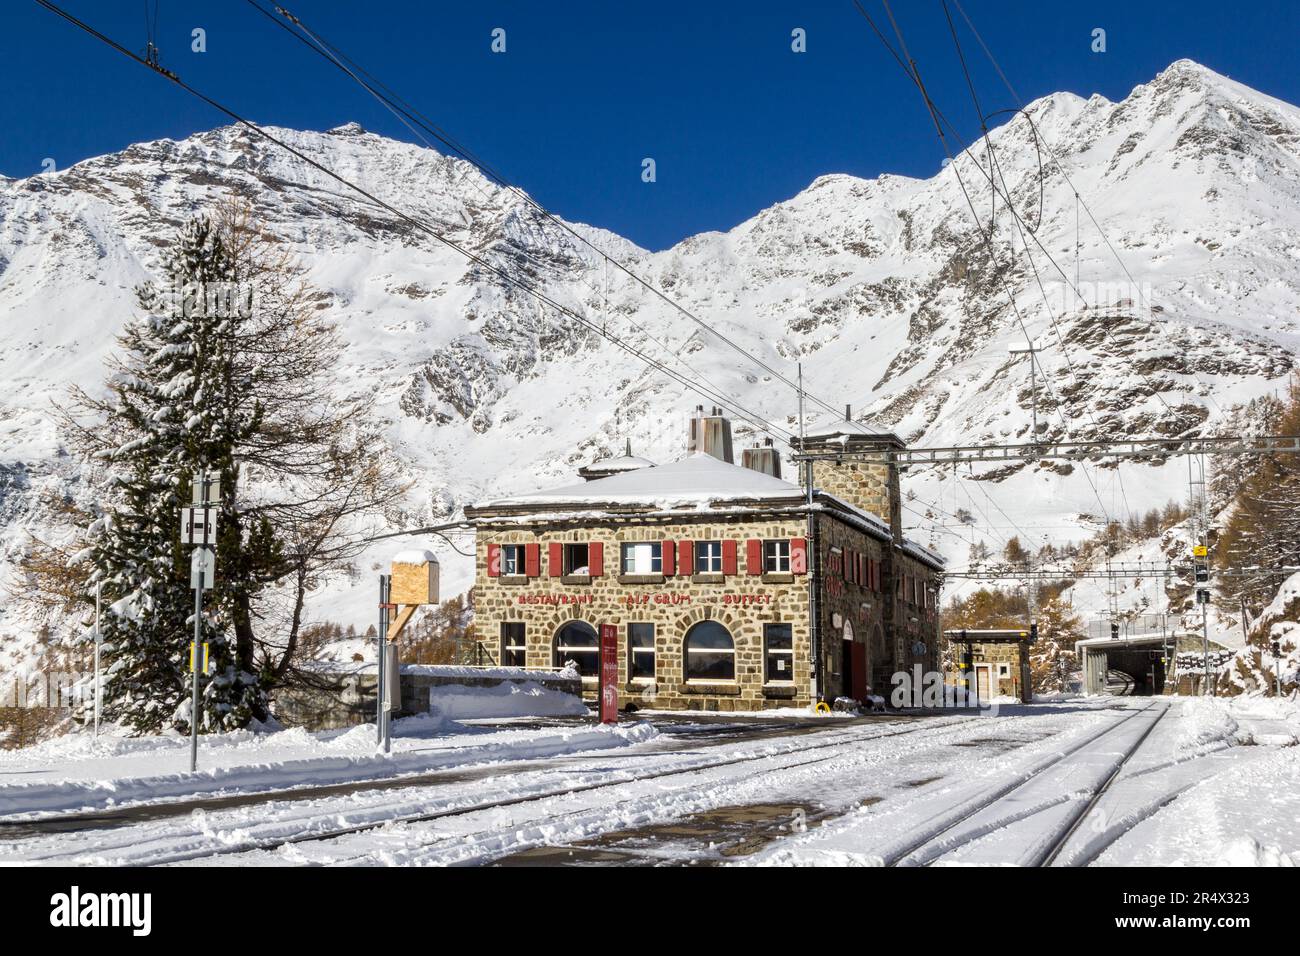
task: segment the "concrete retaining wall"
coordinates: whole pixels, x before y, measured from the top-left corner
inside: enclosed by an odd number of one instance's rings
[[[316,730],[344,728],[374,721],[377,690],[377,681],[374,665],[352,671],[320,674],[321,688],[302,688],[278,691],[274,699],[276,716],[283,724]],[[465,666],[407,665],[402,668],[400,679],[400,712],[393,716],[408,716],[429,712],[430,688],[441,686],[495,687],[505,684],[534,683],[548,689],[581,697],[582,681],[572,673],[498,667],[477,668]]]

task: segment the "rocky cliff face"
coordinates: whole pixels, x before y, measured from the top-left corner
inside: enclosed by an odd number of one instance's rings
[[[574,226],[674,299],[793,379],[798,362],[812,393],[929,445],[1026,440],[1035,400],[1043,438],[1211,432],[1230,406],[1274,388],[1292,369],[1300,325],[1300,110],[1182,60],[1119,103],[1060,94],[1037,101],[1021,116],[991,134],[998,188],[1013,199],[1025,231],[988,187],[990,156],[982,141],[956,162],[994,250],[991,257],[951,166],[929,179],[826,177],[725,233],[707,233],[653,254],[597,228]],[[443,519],[482,494],[530,488],[568,477],[580,463],[620,451],[627,433],[637,454],[668,461],[684,451],[685,413],[700,399],[585,328],[558,315],[293,158],[240,129],[227,126],[186,140],[145,143],[50,174],[0,182],[0,531],[7,565],[43,523],[35,493],[77,480],[47,412],[73,382],[92,386],[159,248],[183,219],[231,193],[244,196],[299,256],[343,327],[350,349],[339,382],[372,390],[396,451],[421,479],[410,505],[412,522]],[[323,133],[276,131],[304,152],[430,224],[496,266],[540,285],[552,297],[691,376],[701,376],[781,427],[793,427],[798,402],[790,389],[603,263],[522,201],[459,161],[349,125]],[[1078,515],[1149,507],[1185,493],[1185,471],[1156,464],[1123,472],[1055,466],[909,475],[918,537],[963,562],[968,540],[979,534],[990,543],[1033,523],[1058,529],[1031,536],[1064,540],[1087,533]],[[922,518],[926,501],[952,512],[970,496],[983,504],[988,518],[954,531],[942,517]],[[1039,342],[1037,375],[1006,349],[1028,337]],[[469,568],[448,551],[446,580],[454,588],[470,581]],[[320,613],[343,612],[351,584],[342,581]],[[1105,232],[1075,205],[1076,188]]]

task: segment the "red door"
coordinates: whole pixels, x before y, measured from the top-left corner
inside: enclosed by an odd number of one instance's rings
[[[844,695],[865,703],[867,693],[867,657],[865,644],[851,640],[844,640],[842,643],[843,653]]]

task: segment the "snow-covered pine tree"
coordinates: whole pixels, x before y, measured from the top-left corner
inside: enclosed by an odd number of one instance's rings
[[[138,291],[144,314],[126,325],[104,399],[77,390],[61,418],[67,440],[86,463],[87,485],[97,489],[92,507],[85,507],[86,491],[64,508],[66,525],[83,540],[79,562],[70,564],[66,547],[44,546],[23,562],[47,615],[85,608],[101,580],[111,613],[105,628],[113,686],[106,686],[108,714],[143,732],[188,725],[188,650],[193,624],[187,548],[179,544],[179,508],[189,502],[192,478],[201,467],[220,475],[216,587],[205,596],[204,639],[209,642],[213,671],[204,693],[203,727],[222,730],[267,717],[269,692],[280,685],[319,685],[300,637],[310,623],[305,597],[328,575],[351,567],[376,519],[399,520],[399,502],[409,488],[370,412],[372,397],[362,388],[340,397],[336,385],[343,344],[318,292],[307,283],[284,243],[255,224],[248,204],[229,202],[219,206],[214,223],[198,218],[183,229],[164,258],[161,287],[145,284]]]
[[[88,529],[89,547],[81,556],[93,566],[88,585],[102,584],[108,608],[103,624],[105,640],[104,714],[140,732],[155,732],[167,726],[189,726],[188,656],[193,632],[193,593],[189,586],[189,550],[179,542],[180,508],[189,501],[191,480],[202,466],[224,474],[232,471],[232,439],[242,423],[231,420],[224,384],[229,378],[228,309],[209,307],[224,297],[233,274],[229,256],[206,219],[195,219],[182,228],[164,262],[165,287],[147,282],[136,291],[143,314],[129,321],[119,339],[121,354],[108,385],[109,398],[84,402],[104,416],[81,433],[82,444],[105,465],[109,479],[101,512]],[[219,602],[201,624],[214,674],[204,696],[205,726],[215,729],[245,724],[250,716],[264,716],[266,706],[255,676],[236,669]]]

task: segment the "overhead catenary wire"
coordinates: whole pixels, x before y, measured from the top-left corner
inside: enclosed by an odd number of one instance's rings
[[[572,239],[582,244],[648,292],[771,376],[794,390],[800,386],[786,375],[692,312],[562,219],[418,110],[337,47],[326,40],[282,6],[276,6],[277,17],[256,0],[245,0],[248,4],[346,74],[389,110],[413,133],[423,139],[417,128],[440,142],[476,168],[488,178],[525,202],[547,221],[560,228]],[[830,413],[838,415],[840,408],[805,390],[805,397]],[[289,21],[300,33],[288,26],[283,20]]]
[[[991,264],[1021,331],[1032,349],[1033,342],[1017,304],[1016,298],[1000,268],[996,249],[993,244],[992,228],[987,232],[982,228],[979,216],[944,130],[945,124],[955,134],[950,123],[944,118],[926,88],[918,67],[908,51],[905,40],[888,0],[884,0],[884,7],[898,39],[901,55],[888,40],[859,0],[854,0],[854,5],[886,48],[920,92],[937,135],[956,177],[963,196],[975,221],[976,229],[987,249]],[[963,151],[988,179],[991,188],[996,194],[996,180],[991,167],[989,174],[984,174],[983,168],[971,155],[968,148]],[[1084,467],[1084,473],[1104,513],[1109,514],[1097,488]],[[1004,205],[1009,208],[1017,223],[1021,221],[1009,194],[1004,196]],[[1064,414],[1058,403],[1057,412],[1065,424]],[[1051,395],[1050,382],[1045,382]]]
[[[1140,287],[1102,226],[1070,177],[1066,166],[1050,142],[1045,141],[1047,145],[1049,157],[1073,192],[1077,204],[1082,206],[1101,239],[1127,279],[1130,287],[1137,297],[1140,305],[1144,304],[1149,308],[1150,304],[1143,295]],[[959,0],[952,1],[1006,88],[1023,112],[1025,104],[1022,97],[1011,83],[997,59]],[[1218,404],[1211,393],[1207,391],[1206,397],[1221,414],[1223,410]],[[1077,268],[1078,218],[1076,212],[1076,294],[1078,294],[1077,284]],[[1110,332],[1103,325],[1103,331],[1109,339]],[[1037,128],[1030,117],[1031,125]]]
[[[767,420],[731,399],[693,381],[650,356],[636,346],[607,331],[602,332],[599,325],[554,299],[533,285],[511,274],[445,236],[426,223],[401,210],[309,156],[227,106],[180,79],[176,74],[151,63],[91,26],[48,0],[35,0],[40,5],[126,57],[152,70],[262,138],[288,152],[313,168],[400,219],[414,229],[427,235],[546,306],[568,317],[701,396],[746,420],[763,432],[783,436],[788,444],[794,437],[793,433]]]
[[[944,131],[945,124],[955,134],[955,130],[938,109],[925,86],[918,67],[907,48],[906,41],[888,0],[884,0],[884,8],[897,38],[901,55],[893,47],[870,15],[858,0],[854,0],[855,5],[864,18],[920,92],[942,146],[956,177],[963,196],[975,221],[976,229],[987,248],[989,258],[1021,331],[1032,349],[1033,340],[1028,331],[1023,317],[1017,305],[1016,298],[1000,268],[996,249],[993,244],[994,226],[992,222],[987,232],[981,227],[979,215],[961,173],[960,164],[948,144],[948,138]],[[987,134],[987,125],[969,74],[965,67],[965,61],[953,27],[952,32],[972,96],[985,136],[986,146],[990,156],[990,170],[985,174],[983,168],[966,147],[962,151],[988,180],[992,193],[997,196],[997,177],[1002,175],[1000,168],[996,163],[996,155]],[[1003,176],[1003,185],[1006,192],[1003,198],[1005,207],[1009,209],[1020,233],[1028,256],[1029,244],[1025,234],[1024,224],[1012,201],[1009,190]],[[1083,473],[1109,523],[1109,513],[1097,487],[1084,466]],[[1051,320],[1055,329],[1056,323],[1035,265],[1030,255],[1030,261]],[[1051,255],[1033,233],[1033,229],[1028,231],[1036,243],[1051,260]],[[1056,409],[1068,433],[1069,425],[1059,404]],[[980,491],[996,508],[996,504],[981,486]],[[1064,342],[1057,327],[1057,335],[1064,352]],[[1040,156],[1040,191],[1042,186],[1041,154]],[[1044,381],[1051,395],[1050,381]],[[1157,393],[1167,409],[1169,404]],[[1040,200],[1040,218],[1042,213],[1042,204]],[[1065,358],[1069,364],[1068,351]],[[1021,530],[1026,538],[1031,538]]]
[[[541,214],[539,224],[544,228],[549,224],[561,227],[560,237],[566,241],[579,240],[604,258],[605,270],[603,288],[599,289],[579,273],[578,278],[602,303],[602,334],[608,329],[609,296],[608,283],[608,264],[611,258],[560,218],[551,213],[526,192],[507,181],[505,177],[444,130],[431,122],[340,50],[311,31],[293,14],[277,5],[278,17],[255,0],[246,1],[277,27],[340,70],[361,86],[427,147],[434,149],[431,137],[475,167],[489,180],[523,200]],[[657,337],[646,327],[627,316],[626,321],[636,332],[655,344],[698,379],[716,390],[721,391],[703,372],[681,356],[682,345],[675,349]],[[523,247],[515,246],[515,253],[543,271],[547,265],[532,257]],[[488,201],[492,199],[480,183],[471,179],[471,183]],[[297,26],[301,33],[290,27],[285,20]]]

